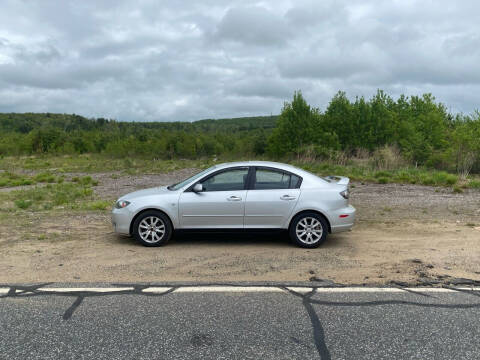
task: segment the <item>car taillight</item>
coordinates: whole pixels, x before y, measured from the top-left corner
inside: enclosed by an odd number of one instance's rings
[[[341,192],[340,193],[341,196],[346,199],[349,199],[349,192],[347,188],[346,190],[345,190]]]

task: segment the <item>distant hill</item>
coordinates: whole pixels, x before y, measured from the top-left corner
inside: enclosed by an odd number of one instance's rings
[[[192,131],[213,132],[220,131],[224,132],[237,131],[247,131],[257,129],[270,129],[275,127],[278,116],[267,116],[247,117],[220,119],[207,119],[190,122],[121,122],[109,119],[102,118],[90,119],[79,115],[73,114],[35,113],[0,113],[0,131],[7,132],[11,132],[28,133],[33,130],[41,128],[56,128],[66,132],[82,130],[86,131],[95,130],[111,129],[113,128],[122,130],[145,129],[158,129]]]

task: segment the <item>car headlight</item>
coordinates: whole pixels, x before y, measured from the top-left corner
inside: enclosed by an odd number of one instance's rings
[[[129,201],[121,200],[120,200],[115,203],[115,208],[119,209],[127,207],[130,203]]]

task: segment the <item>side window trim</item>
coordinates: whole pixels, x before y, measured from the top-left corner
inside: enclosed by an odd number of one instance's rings
[[[212,177],[221,173],[233,170],[236,170],[247,169],[247,178],[244,185],[244,189],[242,190],[230,190],[233,191],[243,191],[248,189],[248,186],[250,181],[251,169],[253,167],[247,166],[233,166],[235,167],[223,168],[225,169],[220,169],[212,173],[208,174],[202,178],[196,181],[183,192],[192,192],[193,187],[198,183],[201,183],[207,180]],[[211,191],[209,192],[213,192],[215,191]]]
[[[290,175],[289,189],[298,189],[300,188],[303,181],[303,179],[300,175],[290,172],[290,171],[272,167],[264,166],[252,166],[251,168],[250,166],[249,178],[249,182],[247,188],[249,190],[255,190],[259,191],[266,190],[281,190],[279,189],[255,189],[256,175],[257,168],[258,169],[262,169],[279,172],[282,172]],[[292,186],[292,180],[293,176],[297,177],[298,179],[297,184],[294,185],[296,186]]]

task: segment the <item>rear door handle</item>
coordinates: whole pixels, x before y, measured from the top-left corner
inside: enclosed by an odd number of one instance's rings
[[[297,198],[294,196],[288,195],[284,195],[279,198],[282,200],[294,200]]]
[[[231,196],[226,199],[229,201],[241,201],[242,199],[241,197],[237,196]]]

